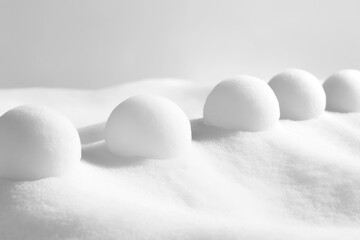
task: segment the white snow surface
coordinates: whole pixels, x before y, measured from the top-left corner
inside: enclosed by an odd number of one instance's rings
[[[360,113],[344,113],[326,112],[317,118],[306,121],[280,120],[276,127],[266,131],[254,132],[237,132],[215,128],[205,125],[201,118],[203,105],[208,94],[216,84],[201,84],[178,80],[158,80],[152,79],[99,90],[29,89],[0,90],[0,112],[4,113],[11,108],[23,104],[44,104],[56,109],[69,117],[78,127],[82,144],[82,160],[76,169],[66,176],[49,178],[35,181],[16,181],[0,180],[0,240],[24,239],[39,240],[78,239],[94,240],[131,239],[267,239],[360,239]],[[118,157],[108,152],[104,144],[104,123],[114,108],[127,97],[139,94],[157,94],[170,98],[182,108],[191,120],[193,141],[191,147],[179,157],[167,159],[154,159]]]

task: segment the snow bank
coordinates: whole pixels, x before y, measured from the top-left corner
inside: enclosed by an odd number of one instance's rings
[[[277,126],[266,131],[250,132],[236,132],[209,126],[201,119],[191,121],[193,143],[183,155],[165,160],[116,156],[109,152],[104,141],[104,123],[115,106],[130,95],[150,93],[166,96],[181,106],[190,118],[201,115],[206,96],[211,92],[212,85],[201,85],[178,81],[150,80],[97,91],[80,91],[56,90],[59,97],[49,99],[39,91],[52,97],[54,90],[0,90],[0,99],[6,98],[0,106],[0,111],[5,112],[16,104],[30,100],[37,103],[49,103],[77,123],[82,143],[82,160],[73,173],[59,178],[49,178],[36,181],[13,182],[0,179],[0,236],[2,240],[15,239],[47,240],[70,239],[103,240],[120,239],[249,239],[257,240],[272,239],[360,239],[360,161],[360,113],[343,113],[325,112],[317,118],[306,121],[280,120]],[[71,104],[75,100],[78,104]]]

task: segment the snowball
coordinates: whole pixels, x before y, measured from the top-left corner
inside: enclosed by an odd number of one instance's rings
[[[71,169],[81,159],[81,145],[78,133],[71,121],[62,115],[49,108],[30,105],[24,105],[10,110],[0,117],[0,177],[11,180],[34,180],[49,177],[62,175]]]
[[[281,119],[304,120],[315,118],[324,112],[326,103],[326,98],[325,93],[319,80],[311,74],[303,70],[297,69],[289,69],[278,74],[271,79],[269,83],[270,86],[274,91],[278,99],[280,105]]]
[[[244,75],[224,80],[217,85],[207,97],[203,113],[205,123],[212,126],[228,129],[248,131],[259,131],[268,129],[274,126],[279,121],[279,104],[274,93],[273,92],[266,82],[254,77]]]
[[[327,100],[326,109],[331,111],[342,112],[360,112],[360,71],[348,69],[340,71],[332,75],[324,82],[323,86],[326,94]]]
[[[106,125],[105,136],[106,145],[110,152],[119,156],[134,156],[152,158],[170,158],[178,155],[186,149],[191,144],[191,130],[190,121],[182,110],[173,102],[163,97],[152,95],[142,95],[129,98],[121,103],[114,109],[109,118]]]

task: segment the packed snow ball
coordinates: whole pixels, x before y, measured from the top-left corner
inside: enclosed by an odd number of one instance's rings
[[[320,81],[313,75],[303,70],[297,69],[288,69],[274,76],[269,82],[269,84],[277,96],[280,105],[281,119],[300,120],[306,120],[318,117],[320,115],[324,112],[326,104],[326,98],[325,93]]]
[[[78,133],[74,125],[68,118],[49,108],[40,106],[28,105],[23,105],[10,110],[0,117],[0,177],[10,180],[34,180],[66,174],[80,161],[81,155],[81,145]]]
[[[208,125],[225,129],[245,131],[260,131],[269,129],[273,127],[278,123],[280,115],[278,101],[274,93],[267,83],[260,79],[250,76],[244,75],[224,80],[215,86],[215,87],[208,96],[205,103],[203,112],[204,122]]]
[[[174,103],[166,98],[154,95],[141,95],[129,98],[121,103],[114,109],[109,118],[106,125],[105,136],[105,140],[108,150],[119,157],[126,156],[150,158],[157,158],[161,159],[175,157],[179,155],[187,149],[191,143],[191,128],[189,119],[181,109]]]
[[[323,86],[326,94],[327,100],[326,109],[330,111],[341,112],[360,112],[360,71],[351,69],[346,69],[333,74],[324,82]]]

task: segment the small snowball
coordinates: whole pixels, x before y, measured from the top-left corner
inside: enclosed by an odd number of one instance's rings
[[[10,110],[0,117],[0,177],[11,180],[33,180],[61,175],[72,169],[72,167],[80,161],[81,155],[81,145],[78,133],[71,121],[64,116],[49,108],[30,105],[24,105]]]
[[[182,110],[173,102],[163,97],[151,95],[142,95],[129,98],[118,105],[111,114],[106,124],[105,139],[106,144],[109,151],[118,156],[132,156],[152,158],[168,158],[177,156],[182,152],[187,149],[191,142],[191,130],[190,121]]]
[[[224,80],[215,86],[211,93],[207,97],[203,113],[205,123],[212,126],[226,129],[248,131],[259,131],[269,129],[278,123],[280,113],[279,112],[279,104],[274,93],[266,82],[254,77],[244,75]]]
[[[303,70],[297,69],[289,69],[278,74],[271,79],[269,83],[270,86],[274,91],[278,99],[280,105],[281,119],[304,120],[315,118],[324,112],[326,103],[326,98],[325,93],[319,80],[311,74]]]
[[[324,82],[323,86],[326,94],[327,100],[326,109],[330,111],[343,112],[360,112],[360,71],[348,69],[340,71],[332,75]]]

